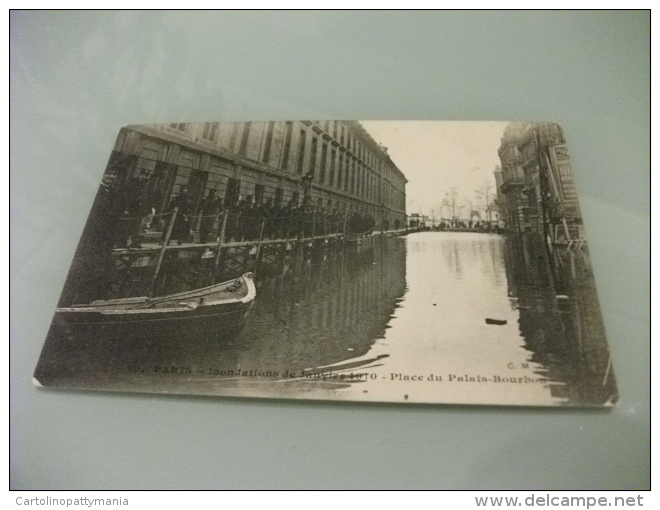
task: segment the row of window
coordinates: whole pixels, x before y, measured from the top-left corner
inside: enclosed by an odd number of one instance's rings
[[[278,167],[282,170],[293,171],[300,176],[310,171],[315,181],[359,196],[367,200],[376,202],[380,201],[380,173],[387,172],[387,177],[392,177],[392,171],[377,155],[354,136],[347,126],[337,121],[326,121],[315,124],[312,130],[305,127],[299,130],[297,138],[297,149],[295,157],[295,165],[292,169],[292,147],[294,135],[294,122],[284,122],[284,135],[278,137],[280,147],[274,148],[276,121],[271,121],[266,123],[260,123],[261,138],[260,155],[253,157],[263,163],[273,165],[273,152],[278,151],[279,159],[274,166]],[[249,157],[249,144],[255,122],[232,123],[229,139],[224,141],[226,147],[244,157]],[[217,123],[206,123],[200,126],[198,137],[213,142],[219,142],[221,124]],[[339,148],[325,137],[313,133],[322,129],[339,143]],[[188,124],[169,124],[170,128],[185,132],[188,128]]]
[[[370,166],[375,166],[377,161],[378,157],[363,144],[357,137],[350,133],[349,128],[338,121],[325,121],[314,123],[319,127],[323,126],[326,134],[336,140],[338,144],[345,148],[359,159],[364,161]],[[200,136],[204,139],[213,142],[217,141],[218,131],[220,123],[204,123]],[[262,160],[267,162],[269,159],[275,121],[271,121],[266,124],[268,124]],[[240,146],[238,152],[244,156],[252,122],[245,122]],[[183,132],[187,132],[189,124],[185,123],[171,123],[169,127]],[[287,135],[285,141],[285,146],[291,143],[291,131],[293,122],[286,122],[287,128]],[[234,123],[234,131],[238,130],[240,123]]]

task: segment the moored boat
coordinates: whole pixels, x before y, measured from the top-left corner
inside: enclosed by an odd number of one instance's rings
[[[117,328],[128,334],[177,333],[200,328],[206,329],[213,328],[218,334],[229,335],[238,334],[245,324],[249,312],[256,297],[256,290],[252,273],[247,273],[238,278],[207,287],[165,296],[150,298],[146,296],[95,301],[56,309],[54,323],[61,326],[99,328],[106,329]]]

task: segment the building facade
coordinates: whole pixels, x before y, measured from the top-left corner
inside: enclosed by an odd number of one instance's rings
[[[120,131],[109,164],[119,175],[120,184],[140,175],[148,175],[152,196],[158,197],[156,207],[158,213],[165,211],[173,198],[185,187],[191,199],[194,212],[199,213],[203,200],[214,189],[226,206],[237,203],[241,198],[251,197],[252,203],[259,205],[270,199],[275,205],[300,204],[304,194],[302,177],[310,174],[312,178],[307,203],[321,210],[371,216],[378,227],[393,228],[406,223],[405,198],[406,177],[390,158],[385,148],[378,145],[358,121],[273,121],[269,122],[200,123],[127,126]]]
[[[566,145],[561,127],[554,123],[512,123],[506,128],[498,151],[501,163],[501,175],[495,174],[498,185],[498,205],[501,211],[501,217],[505,222],[508,229],[520,232],[532,232],[541,234],[551,242],[562,242],[583,240],[582,220],[578,203],[576,189]]]

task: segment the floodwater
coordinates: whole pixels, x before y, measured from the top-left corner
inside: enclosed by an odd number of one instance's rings
[[[375,238],[357,245],[320,249],[259,273],[257,298],[245,328],[237,338],[223,339],[214,333],[190,338],[120,338],[109,331],[88,339],[52,327],[36,374],[41,383],[54,386],[112,390],[314,399],[521,405],[599,405],[616,400],[616,389],[588,257],[584,250],[557,249],[550,259],[541,244],[527,237],[455,232],[422,232],[394,238]]]

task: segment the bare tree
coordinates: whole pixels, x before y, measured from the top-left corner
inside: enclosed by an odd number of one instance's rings
[[[452,221],[456,220],[456,209],[461,207],[458,203],[458,191],[454,186],[449,192],[445,192],[445,196],[442,203],[442,207],[447,206],[451,208],[452,215],[451,217]]]
[[[479,201],[485,201],[485,205],[484,209],[486,213],[488,220],[490,224],[491,218],[492,204],[493,204],[495,196],[493,192],[494,187],[490,181],[486,181],[482,186],[474,191],[476,196]]]

